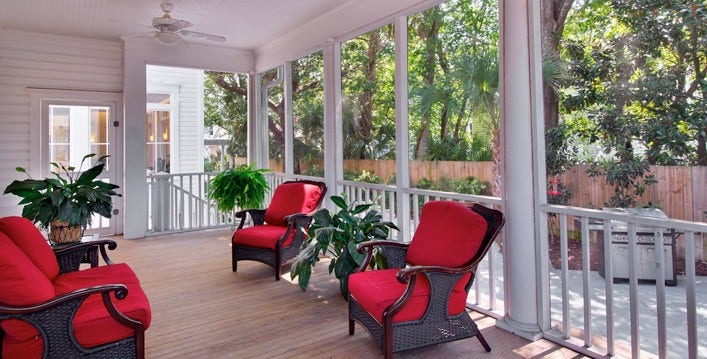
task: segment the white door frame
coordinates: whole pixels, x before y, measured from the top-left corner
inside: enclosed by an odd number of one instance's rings
[[[110,108],[110,120],[109,141],[108,152],[111,156],[113,168],[109,171],[111,183],[122,185],[118,192],[122,192],[124,180],[123,175],[124,164],[123,157],[123,106],[122,102],[123,94],[119,92],[105,92],[28,88],[31,104],[31,164],[30,172],[33,177],[40,178],[46,177],[50,171],[49,132],[48,126],[49,122],[48,111],[49,105],[105,106]],[[118,213],[112,216],[109,228],[100,230],[100,234],[110,235],[123,233],[123,202],[122,197],[113,197],[113,211]]]

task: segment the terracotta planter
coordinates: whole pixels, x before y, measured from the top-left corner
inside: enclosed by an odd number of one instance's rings
[[[69,226],[67,221],[63,221],[55,220],[50,223],[50,227],[49,238],[53,243],[62,244],[68,243],[72,243],[80,241],[83,235],[83,230],[82,226],[78,225],[74,226]]]

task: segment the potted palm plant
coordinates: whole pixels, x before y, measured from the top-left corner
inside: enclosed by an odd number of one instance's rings
[[[105,182],[97,178],[104,170],[107,156],[100,157],[92,167],[81,173],[85,161],[95,156],[95,153],[84,156],[78,169],[72,166],[67,167],[63,164],[51,163],[53,177],[46,178],[41,180],[32,178],[23,167],[17,167],[16,171],[26,174],[30,178],[22,180],[15,180],[5,188],[4,194],[13,194],[22,198],[18,205],[24,205],[22,216],[38,224],[41,229],[49,229],[49,239],[55,243],[67,243],[79,241],[83,234],[83,230],[89,225],[94,214],[98,214],[107,218],[111,218],[112,204],[112,196],[121,196],[115,191],[120,186]]]
[[[234,168],[230,168],[223,171],[210,180],[207,193],[209,197],[214,200],[218,210],[224,213],[230,213],[237,207],[243,209],[260,208],[264,202],[265,192],[270,188],[264,176],[264,172],[269,171],[266,169],[257,169],[252,165],[246,165],[244,164]]]
[[[302,290],[306,290],[311,276],[312,269],[319,260],[321,254],[328,255],[331,259],[329,266],[329,274],[333,272],[340,283],[340,290],[344,298],[348,298],[348,278],[363,262],[365,255],[357,252],[357,244],[373,240],[384,240],[388,238],[391,229],[399,230],[397,226],[391,222],[382,220],[382,216],[378,211],[371,209],[372,203],[359,204],[353,203],[347,204],[345,197],[337,196],[332,196],[331,200],[340,210],[334,215],[326,208],[318,210],[313,217],[313,221],[308,230],[308,235],[303,244],[304,249],[300,252],[292,266],[291,273],[292,279],[298,278],[298,284]],[[383,258],[379,256],[376,261],[380,265],[384,265]]]

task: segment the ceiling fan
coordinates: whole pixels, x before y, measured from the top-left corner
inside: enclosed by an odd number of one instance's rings
[[[156,41],[160,44],[170,46],[174,45],[181,40],[186,44],[182,36],[204,39],[210,41],[221,42],[225,42],[226,38],[222,36],[211,34],[187,30],[183,29],[193,26],[189,21],[176,19],[173,18],[169,15],[174,6],[169,2],[165,1],[160,4],[161,8],[164,13],[163,16],[154,18],[151,25],[157,30],[146,33],[153,34]],[[141,36],[146,34],[131,35],[126,37]]]

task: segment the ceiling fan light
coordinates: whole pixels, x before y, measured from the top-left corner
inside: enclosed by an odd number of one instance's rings
[[[170,46],[174,45],[178,42],[180,38],[179,35],[171,31],[166,31],[162,30],[164,31],[158,31],[155,35],[155,40],[159,43],[166,46]]]

